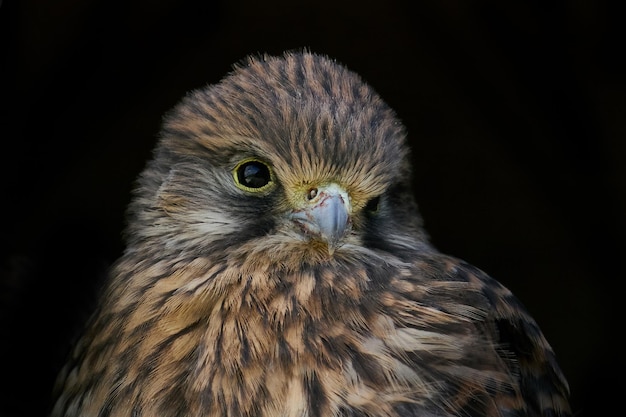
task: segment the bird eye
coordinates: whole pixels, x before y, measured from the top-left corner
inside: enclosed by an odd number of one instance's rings
[[[255,159],[241,161],[235,168],[233,174],[236,185],[243,190],[254,192],[263,191],[273,184],[273,180],[274,180],[272,171],[268,164]]]
[[[376,213],[379,209],[380,201],[380,196],[373,198],[368,201],[364,209],[368,214],[372,214]]]

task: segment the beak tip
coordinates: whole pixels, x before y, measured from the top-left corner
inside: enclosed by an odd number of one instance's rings
[[[328,254],[332,256],[335,252],[341,245],[340,239],[336,236],[333,236],[329,238],[324,238],[328,252]]]

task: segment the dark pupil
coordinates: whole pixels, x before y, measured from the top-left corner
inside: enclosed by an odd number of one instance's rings
[[[380,197],[376,197],[370,200],[369,200],[367,204],[366,205],[365,210],[370,213],[375,213],[379,208],[380,201]]]
[[[260,188],[269,183],[271,178],[269,168],[264,164],[255,161],[251,161],[244,164],[239,168],[237,172],[239,183],[250,188]]]

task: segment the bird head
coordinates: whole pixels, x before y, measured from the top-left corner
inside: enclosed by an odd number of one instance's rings
[[[218,83],[191,92],[166,117],[155,155],[139,179],[140,185],[130,208],[129,247],[150,244],[161,248],[163,252],[194,251],[199,256],[226,247],[249,245],[276,257],[279,252],[301,253],[302,258],[335,256],[358,247],[401,246],[422,233],[410,188],[410,167],[404,126],[374,90],[355,73],[327,57],[308,52],[292,52],[280,57],[250,56]]]

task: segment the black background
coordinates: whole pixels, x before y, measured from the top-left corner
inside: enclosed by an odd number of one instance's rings
[[[398,1],[247,1],[197,2],[177,0],[112,2],[96,0],[4,1],[0,7],[1,79],[0,83],[2,248],[0,308],[1,416],[43,416],[53,378],[68,348],[68,340],[93,303],[94,290],[107,267],[124,250],[120,235],[130,188],[154,146],[162,115],[188,91],[217,81],[246,54],[304,47],[332,56],[363,76],[397,112],[408,128],[415,164],[415,190],[426,225],[437,248],[476,264],[513,290],[536,318],[556,352],[571,387],[573,408],[578,416],[602,415],[619,406],[625,389],[621,293],[626,232],[626,86],[624,82],[624,7],[617,1]]]

